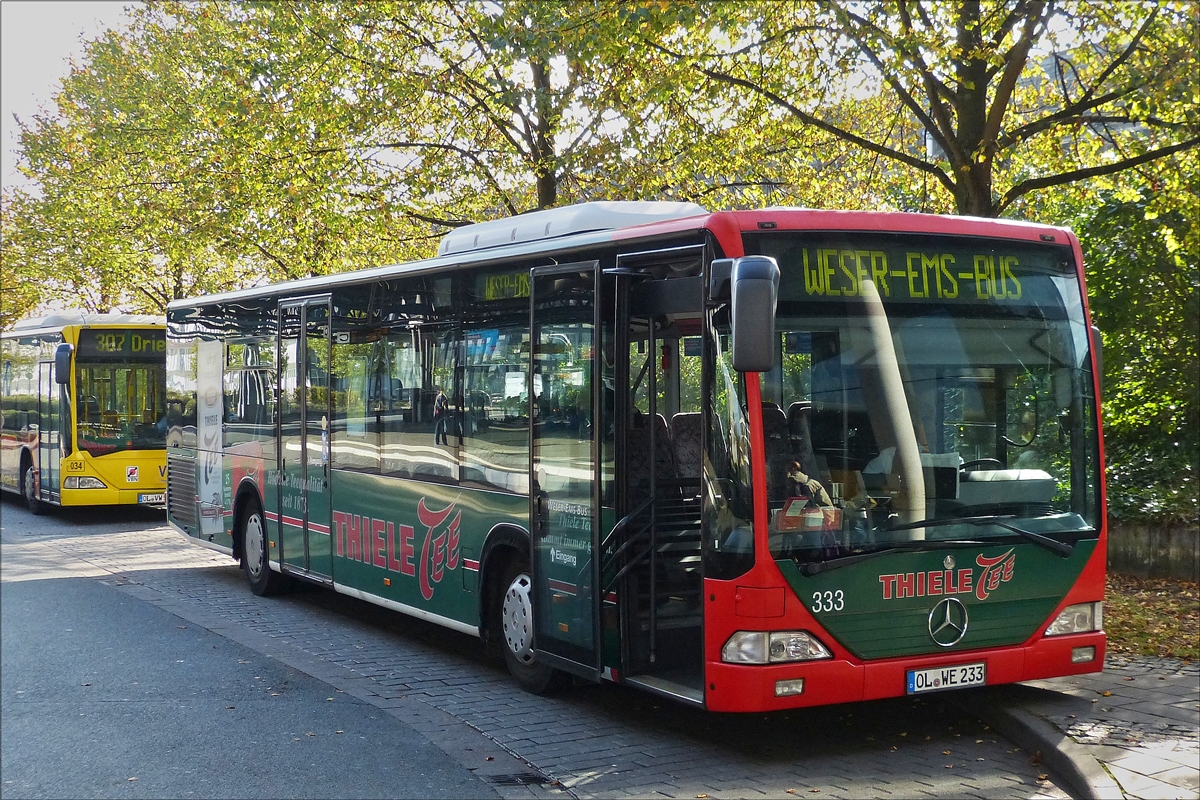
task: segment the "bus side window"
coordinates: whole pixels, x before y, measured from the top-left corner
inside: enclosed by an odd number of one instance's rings
[[[509,491],[523,492],[527,483],[528,457],[527,415],[528,403],[528,381],[526,361],[529,348],[527,326],[517,323],[502,327],[468,330],[465,335],[464,400],[462,417],[463,439],[463,480],[485,484]]]
[[[375,388],[382,378],[377,369],[380,359],[378,353],[384,347],[382,342],[340,343],[335,336],[333,351],[331,458],[333,467],[376,473],[379,469],[378,428],[383,410]]]
[[[449,481],[458,479],[458,451],[461,440],[459,391],[457,387],[458,341],[452,327],[422,326],[397,337],[390,382],[401,375],[400,384],[411,389],[400,389],[401,395],[409,398],[404,408],[383,417],[381,466],[383,473],[401,477]],[[439,387],[447,398],[444,414],[435,420],[434,407]]]

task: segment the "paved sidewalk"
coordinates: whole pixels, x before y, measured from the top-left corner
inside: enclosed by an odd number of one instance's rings
[[[1200,663],[1188,663],[1175,659],[1110,655],[1102,673],[1039,681],[993,690],[983,711],[997,727],[1029,750],[1040,750],[1049,765],[1071,783],[1072,794],[1083,797],[1159,799],[1200,797]]]

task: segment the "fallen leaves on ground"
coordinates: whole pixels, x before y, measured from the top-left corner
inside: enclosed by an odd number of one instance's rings
[[[1112,653],[1174,657],[1189,661],[1200,657],[1200,585],[1182,580],[1143,578],[1109,573],[1104,611],[1104,627],[1108,637],[1108,650]]]

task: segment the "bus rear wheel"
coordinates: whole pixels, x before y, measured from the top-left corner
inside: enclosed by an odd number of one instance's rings
[[[534,694],[548,694],[565,687],[570,676],[538,660],[533,648],[533,628],[532,583],[525,558],[512,558],[506,563],[496,590],[502,593],[495,604],[497,616],[495,629],[499,634],[506,664],[510,673],[521,687]]]
[[[31,462],[27,462],[23,471],[22,482],[22,494],[28,509],[33,515],[41,515],[45,513],[46,507],[39,497],[37,472]]]
[[[261,507],[257,500],[249,500],[243,507],[240,523],[243,539],[242,565],[252,592],[259,596],[268,596],[282,591],[285,587],[285,577],[272,571],[269,565],[267,532]]]

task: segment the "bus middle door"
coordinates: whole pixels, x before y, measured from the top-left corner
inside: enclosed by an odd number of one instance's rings
[[[533,344],[530,377],[531,472],[530,476],[534,645],[540,658],[563,670],[597,680],[600,669],[598,534],[599,488],[595,415],[597,383],[594,376],[597,321],[596,263],[588,262],[533,269],[531,273],[531,340]]]
[[[329,383],[330,345],[330,299],[326,296],[280,303],[280,323],[279,356],[280,406],[279,459],[282,481],[279,488],[281,561],[287,570],[326,583],[332,579],[332,554],[330,485],[330,426]]]
[[[41,498],[58,501],[60,496],[59,472],[60,446],[60,397],[61,387],[55,382],[54,362],[40,362],[39,367],[39,389],[40,423],[38,433],[38,466]]]

